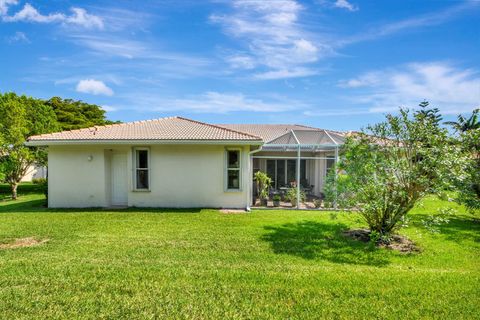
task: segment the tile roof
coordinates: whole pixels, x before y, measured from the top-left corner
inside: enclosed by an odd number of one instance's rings
[[[29,142],[42,141],[76,141],[80,140],[85,141],[112,140],[189,140],[208,141],[212,140],[241,141],[261,141],[261,137],[233,129],[205,123],[181,117],[171,117],[158,119],[100,126],[82,129],[31,136],[28,140]]]
[[[338,136],[342,136],[345,134],[342,132],[334,131],[311,127],[300,125],[278,124],[218,124],[218,126],[251,134],[262,138],[264,142],[268,142],[277,138],[293,130],[296,132],[306,131],[310,132],[314,131],[327,132],[334,137]],[[306,136],[309,133],[305,132]]]

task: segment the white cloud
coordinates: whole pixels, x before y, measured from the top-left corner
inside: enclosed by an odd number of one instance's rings
[[[232,2],[233,13],[224,15],[211,15],[210,20],[221,25],[227,34],[242,41],[247,53],[243,52],[238,54],[227,56],[225,60],[234,68],[253,69],[263,69],[261,73],[278,75],[274,77],[256,77],[264,79],[281,79],[283,74],[288,78],[316,74],[313,69],[308,72],[297,72],[298,69],[309,69],[308,65],[317,61],[320,57],[331,53],[331,48],[324,45],[319,45],[313,40],[313,36],[306,31],[299,22],[300,15],[304,8],[300,4],[293,0],[266,1],[254,0],[237,0]]]
[[[9,6],[18,4],[18,0],[0,0],[0,16],[7,14],[9,7]]]
[[[114,107],[106,105],[102,105],[101,107],[104,111],[109,112],[114,112],[118,110],[116,107]]]
[[[451,6],[443,10],[432,12],[418,16],[413,17],[378,26],[372,29],[363,31],[353,36],[338,40],[336,44],[338,46],[342,46],[359,42],[378,39],[379,38],[415,29],[433,26],[442,24],[456,17],[465,11],[471,10],[480,5],[480,1],[466,1],[457,5]]]
[[[345,9],[352,12],[358,10],[358,7],[352,4],[346,0],[336,0],[336,1],[334,4],[335,7]]]
[[[153,97],[140,99],[140,104],[147,105],[157,111],[177,111],[199,113],[223,114],[233,112],[267,112],[272,113],[283,112],[300,108],[305,107],[303,103],[296,101],[291,101],[284,97],[277,97],[266,100],[257,98],[248,97],[241,93],[222,93],[210,91],[199,95],[181,99],[157,99]]]
[[[227,57],[226,59],[232,68],[239,69],[252,69],[256,67],[256,63],[254,59],[251,57],[246,55],[242,55],[238,54],[240,55],[235,55]]]
[[[70,16],[66,17],[65,22],[68,24],[78,25],[84,27],[88,29],[95,29],[93,28],[103,29],[104,25],[103,21],[100,17],[93,15],[87,13],[85,9],[72,7],[71,10],[74,13]]]
[[[340,81],[339,86],[345,88],[356,88],[376,85],[377,84],[382,80],[382,75],[377,72],[368,72],[356,78],[345,80]]]
[[[6,15],[6,10],[4,10],[2,19],[6,22],[16,22],[20,21],[42,23],[61,23],[68,25],[80,26],[89,29],[103,29],[104,26],[103,21],[100,17],[87,13],[85,9],[79,8],[71,8],[72,14],[70,15],[66,15],[62,13],[52,13],[45,15],[42,14],[30,4],[26,3],[22,9],[11,16]],[[2,6],[0,2],[0,14],[2,11]]]
[[[12,16],[7,16],[3,17],[3,20],[8,22],[25,21],[43,23],[59,22],[65,20],[65,15],[58,13],[54,13],[46,15],[41,14],[32,6],[28,3],[26,3],[23,8]]]
[[[7,38],[7,41],[10,43],[30,43],[30,41],[26,34],[22,32],[18,31],[12,36]]]
[[[399,68],[370,72],[355,78],[340,82],[340,86],[362,90],[361,94],[354,96],[355,102],[370,105],[370,112],[381,112],[394,111],[400,106],[415,106],[425,99],[441,109],[444,114],[456,114],[461,112],[470,111],[480,105],[480,76],[478,72],[469,69],[463,70],[441,62],[431,63],[412,63]]]
[[[80,80],[77,85],[76,87],[76,91],[84,93],[87,93],[95,95],[103,95],[112,96],[114,92],[113,91],[112,89],[107,86],[104,82],[98,80],[90,79],[86,79],[84,80]]]
[[[277,70],[254,74],[254,79],[265,80],[270,80],[283,79],[303,77],[311,76],[319,73],[315,70],[307,68],[303,68],[299,68],[285,69],[281,69]]]
[[[146,50],[146,46],[140,42],[136,41],[121,39],[117,39],[110,36],[108,38],[104,37],[91,36],[85,35],[75,35],[70,38],[77,44],[79,44],[103,55],[116,56],[122,57],[130,59],[139,57],[145,55]]]

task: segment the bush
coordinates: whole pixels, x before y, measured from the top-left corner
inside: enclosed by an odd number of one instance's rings
[[[34,184],[42,184],[46,183],[47,179],[46,181],[46,178],[33,178],[31,182]]]
[[[350,191],[351,187],[350,183],[351,183],[349,175],[339,173],[336,177],[335,175],[336,168],[332,168],[327,175],[324,189],[325,199],[325,203],[329,203],[329,207],[332,207],[335,202],[339,208],[350,208],[355,206],[355,203],[352,190]]]
[[[38,185],[40,188],[40,189],[44,194],[48,205],[48,180],[46,179],[42,179],[38,184]]]
[[[449,136],[447,130],[438,125],[441,118],[436,109],[426,109],[429,103],[422,103],[422,109],[411,114],[408,109],[401,109],[398,115],[387,115],[386,121],[369,127],[367,132],[358,134],[348,137],[342,151],[342,159],[339,167],[348,174],[348,187],[344,191],[350,194],[373,235],[387,239],[391,233],[402,226],[406,216],[418,201],[428,194],[450,189],[452,178],[456,176],[461,176],[464,167],[465,157]]]
[[[286,200],[291,202],[292,205],[296,204],[297,200],[297,188],[289,188],[285,196],[285,198]],[[300,193],[300,202],[304,202],[306,197],[305,192],[301,190]]]

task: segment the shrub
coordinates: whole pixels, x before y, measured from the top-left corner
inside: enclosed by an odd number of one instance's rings
[[[46,183],[46,178],[33,178],[32,181],[33,184],[42,184]]]
[[[348,174],[349,181],[344,192],[348,192],[357,205],[360,213],[368,225],[371,232],[377,232],[379,239],[386,239],[395,229],[400,228],[408,213],[420,199],[429,193],[448,190],[454,177],[462,174],[465,158],[460,149],[449,136],[447,129],[439,127],[440,117],[437,109],[426,109],[429,103],[421,103],[422,109],[412,114],[408,109],[401,109],[398,115],[387,115],[384,122],[368,127],[367,132],[358,134],[348,137],[344,146],[340,168]]]
[[[338,207],[343,208],[350,208],[355,206],[355,200],[353,196],[353,192],[351,190],[351,180],[349,176],[345,174],[339,173],[335,176],[336,168],[332,168],[328,173],[326,179],[325,188],[324,186],[325,201],[331,208],[336,203]]]
[[[48,205],[48,180],[46,179],[42,179],[38,184],[38,185],[44,194]]]
[[[255,179],[257,186],[257,187],[259,194],[260,199],[264,200],[268,199],[269,191],[270,186],[272,181],[270,177],[267,176],[267,174],[261,171],[259,171],[255,173]]]
[[[292,205],[296,204],[297,200],[297,189],[296,187],[294,188],[289,188],[286,193],[285,198],[286,200],[291,202]],[[304,202],[305,200],[306,196],[304,191],[300,190],[300,202]]]

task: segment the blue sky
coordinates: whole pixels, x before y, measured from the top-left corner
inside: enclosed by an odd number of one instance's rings
[[[131,1],[80,1],[0,0],[0,92],[10,91],[42,98],[57,96],[82,100],[103,106],[110,119],[127,121],[179,115],[214,123],[300,123],[330,129],[355,130],[382,119],[385,112],[393,112],[400,106],[414,107],[425,98],[440,109],[448,120],[459,113],[467,113],[480,105],[480,1],[404,0],[393,1],[327,0],[297,1],[293,0]]]

